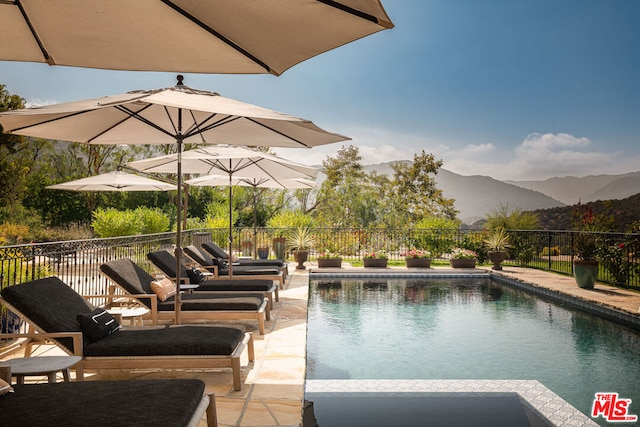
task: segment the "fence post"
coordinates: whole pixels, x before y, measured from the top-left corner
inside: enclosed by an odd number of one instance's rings
[[[547,232],[547,236],[548,260],[548,270],[551,271],[552,267],[551,253],[552,243],[551,231],[548,230]]]

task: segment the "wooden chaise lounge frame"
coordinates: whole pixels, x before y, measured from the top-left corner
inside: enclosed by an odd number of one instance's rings
[[[214,280],[221,279],[237,280],[258,279],[264,279],[278,281],[280,290],[283,288],[285,280],[285,275],[278,267],[244,266],[236,266],[235,269],[249,269],[254,271],[254,274],[240,274],[234,275],[233,272],[234,266],[230,270],[231,274],[227,275],[220,275],[219,272],[220,269],[218,265],[201,265],[198,263],[197,267],[203,268],[212,273]],[[265,274],[258,274],[263,270]],[[192,259],[194,258],[188,257]]]
[[[197,291],[202,291],[212,284],[215,286],[217,282],[226,284],[235,283],[239,286],[253,282],[262,282],[269,281],[273,284],[273,278],[266,278],[259,275],[247,275],[237,276],[231,279],[226,276],[220,276],[217,278],[213,278],[213,274],[209,268],[213,269],[214,265],[206,266],[199,261],[203,261],[207,258],[197,259],[199,257],[191,251],[192,246],[188,246],[184,248],[184,252],[193,263],[181,263],[181,274],[179,280],[177,277],[177,261],[174,255],[165,250],[152,252],[147,255],[149,262],[156,267],[171,280],[185,284],[189,284],[191,280],[187,272],[187,265],[200,271],[205,277],[205,281]],[[279,285],[273,285],[263,292],[264,296],[269,299],[269,307],[273,309],[274,293],[275,295],[275,301],[279,301]],[[245,287],[244,291],[228,291],[231,292],[252,292]],[[267,269],[274,272],[276,269]],[[198,250],[194,246],[193,249]]]
[[[228,355],[191,355],[127,356],[99,357],[85,356],[83,352],[83,335],[82,331],[74,332],[47,332],[31,319],[0,296],[0,303],[24,320],[29,323],[30,329],[36,332],[24,334],[0,334],[0,338],[26,338],[24,346],[30,347],[33,340],[40,341],[44,339],[50,339],[64,351],[69,354],[82,357],[82,361],[75,365],[76,377],[80,380],[84,380],[84,369],[146,369],[150,368],[165,369],[195,369],[232,368],[234,390],[238,391],[242,388],[241,365],[241,355],[247,347],[249,363],[255,360],[253,337],[251,333],[245,332],[242,341],[238,343],[233,352]],[[72,340],[73,352],[59,340],[70,337]]]
[[[269,303],[268,299],[264,299],[259,307],[257,311],[245,310],[186,310],[183,308],[180,313],[180,318],[182,322],[206,320],[256,320],[258,324],[258,330],[260,335],[265,335],[265,320],[270,320],[270,316]],[[138,265],[127,259],[123,259],[103,264],[100,268],[100,274],[106,278],[124,292],[125,296],[133,298],[150,309],[149,315],[154,325],[160,320],[166,321],[175,319],[175,311],[158,311],[158,296],[154,293],[133,293],[126,289],[114,278],[105,273],[102,269],[104,265],[116,262],[121,263],[120,267],[130,268],[135,269],[138,274],[148,274]],[[224,295],[222,292],[208,292],[212,297]],[[120,296],[113,293],[108,295],[109,298],[116,298]],[[144,286],[140,283],[132,286],[139,287],[143,290]],[[130,263],[130,265],[122,265],[122,262]],[[231,294],[234,292],[230,291],[226,294]],[[144,300],[149,301],[148,305]],[[148,277],[153,280],[151,276]]]
[[[266,268],[276,268],[284,274],[285,281],[288,275],[288,268],[286,260],[282,259],[257,259],[259,260],[240,258],[234,260],[234,265],[238,264],[241,266],[250,266]],[[222,248],[212,241],[202,243],[201,248],[213,257],[222,259],[227,262],[231,262],[228,253]]]

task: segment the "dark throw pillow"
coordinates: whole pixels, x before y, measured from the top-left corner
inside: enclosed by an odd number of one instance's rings
[[[187,274],[189,277],[191,284],[197,284],[201,283],[205,281],[205,277],[203,273],[198,269],[197,268],[193,268],[191,269],[187,269]]]
[[[90,341],[95,342],[100,340],[120,329],[120,325],[113,316],[103,309],[97,308],[90,313],[77,315],[77,319],[80,325],[82,331]]]

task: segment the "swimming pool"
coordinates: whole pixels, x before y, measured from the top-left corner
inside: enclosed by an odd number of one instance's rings
[[[343,279],[311,279],[310,286],[307,350],[307,380],[345,379],[366,380],[414,379],[483,380],[537,380],[585,414],[590,414],[595,392],[617,392],[621,397],[633,399],[629,413],[640,414],[640,334],[637,330],[614,323],[485,278],[464,278],[394,279],[379,278]],[[606,425],[600,418],[593,421]]]

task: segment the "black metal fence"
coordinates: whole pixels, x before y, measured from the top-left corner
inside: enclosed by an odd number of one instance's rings
[[[106,293],[109,284],[99,273],[99,266],[106,261],[127,257],[152,273],[156,272],[146,258],[147,253],[165,248],[171,251],[175,244],[175,232],[151,235],[5,246],[0,247],[0,288],[51,275],[55,275],[83,295]],[[412,248],[431,250],[434,264],[448,261],[448,254],[455,246],[477,251],[479,263],[487,262],[487,252],[483,242],[488,233],[482,230],[386,229],[313,228],[314,242],[310,256],[311,261],[322,251],[339,252],[347,261],[359,262],[367,251],[385,251],[390,261],[404,260],[404,252]],[[562,231],[531,231],[511,230],[510,237],[509,259],[504,264],[536,268],[571,275],[575,256],[574,243],[578,232]],[[598,245],[600,255],[599,280],[623,287],[640,289],[640,234],[591,233]],[[233,243],[234,253],[245,256],[268,256],[272,258],[287,258],[287,237],[293,229],[241,228],[234,230]],[[205,229],[183,231],[183,246],[211,240],[226,248],[229,242],[227,229],[203,230]],[[2,331],[11,330],[12,324],[5,309],[2,313]]]

